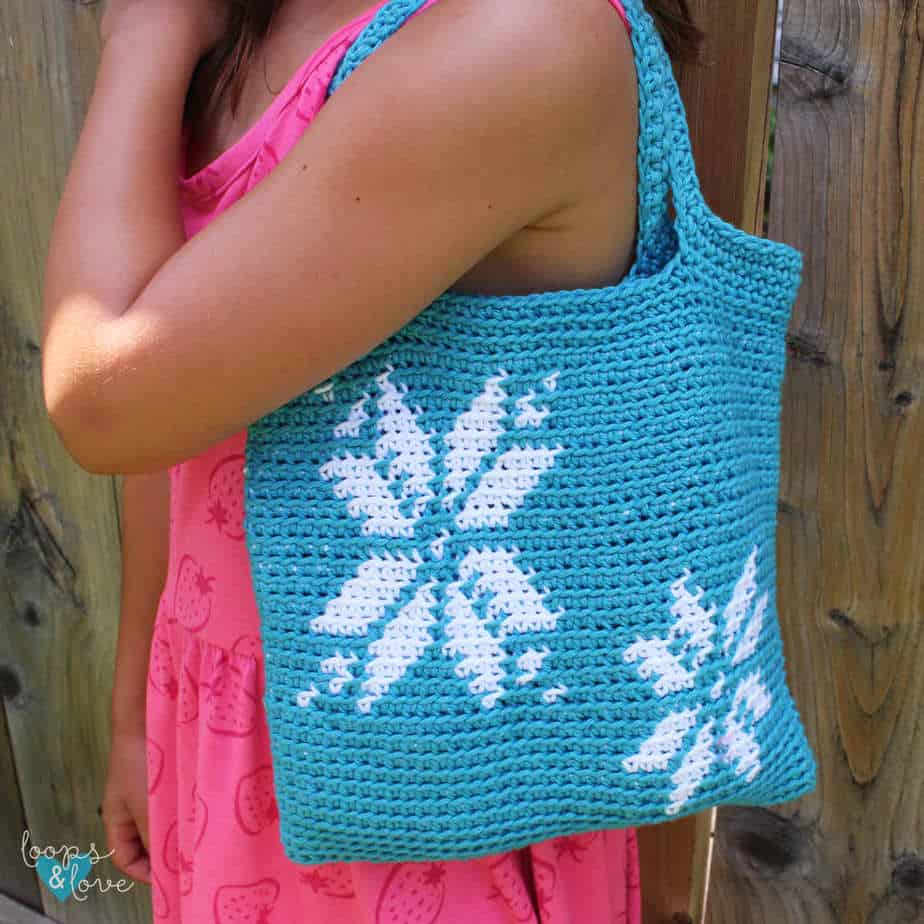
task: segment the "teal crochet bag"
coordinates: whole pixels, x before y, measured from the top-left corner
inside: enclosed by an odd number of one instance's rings
[[[506,851],[561,835],[661,822],[721,804],[770,805],[812,792],[817,768],[787,683],[776,609],[775,527],[779,468],[779,418],[787,323],[801,280],[802,254],[788,245],[744,233],[710,212],[699,190],[682,100],[662,41],[640,0],[625,0],[640,86],[639,235],[636,261],[625,279],[611,287],[504,296],[444,294],[369,354],[248,428],[245,465],[245,530],[260,615],[275,786],[285,855],[299,863],[460,859]],[[392,0],[373,18],[342,61],[331,92],[424,1]],[[677,218],[668,217],[667,190],[671,189]]]

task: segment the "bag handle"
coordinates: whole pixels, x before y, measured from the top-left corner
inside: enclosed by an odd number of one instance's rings
[[[668,54],[653,19],[640,0],[623,0],[623,6],[630,25],[639,89],[638,187],[638,239],[636,260],[629,275],[647,274],[656,270],[675,249],[677,237],[683,243],[690,239],[694,220],[707,208],[702,196],[694,162],[685,109]],[[425,4],[428,0],[388,0],[364,28],[344,56],[328,88],[328,96],[384,41]],[[672,192],[676,217],[676,229],[669,220],[667,196],[669,188]]]
[[[360,33],[345,54],[328,88],[328,97],[351,74],[353,70],[422,6],[428,0],[391,0],[384,4]]]
[[[666,255],[674,251],[676,238],[682,247],[692,239],[694,223],[709,211],[702,194],[694,160],[685,107],[672,68],[672,63],[653,19],[641,0],[621,0],[632,29],[631,38],[634,50],[639,92],[638,190],[639,228],[638,256],[630,276],[658,268]],[[669,217],[667,194],[671,190],[676,217],[676,227],[672,227]]]

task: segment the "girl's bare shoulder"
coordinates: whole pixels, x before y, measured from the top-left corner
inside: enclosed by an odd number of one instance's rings
[[[625,99],[625,82],[635,83],[634,59],[629,35],[611,0],[504,0],[440,0],[403,27],[426,36],[432,49],[445,42],[443,50],[449,54],[451,45],[463,54],[470,55],[473,67],[487,67],[498,77],[520,83],[528,82],[533,91],[543,89],[554,99],[566,94],[571,104],[570,112],[580,114],[592,113],[602,100]],[[549,85],[553,82],[562,89],[558,93]]]

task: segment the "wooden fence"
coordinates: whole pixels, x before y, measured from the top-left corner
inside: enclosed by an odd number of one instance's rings
[[[924,485],[924,4],[918,0],[785,0],[768,233],[805,253],[804,283],[791,321],[784,398],[778,544],[778,599],[790,684],[819,761],[819,789],[805,799],[772,808],[727,808],[640,830],[645,924],[706,920],[712,924],[883,924],[924,919],[924,744],[918,720],[924,692]],[[133,924],[151,920],[147,887],[61,904],[20,859],[20,836],[26,828],[38,844],[106,847],[99,806],[108,750],[108,707],[119,603],[118,479],[88,475],[66,456],[45,416],[40,379],[39,331],[42,271],[53,214],[93,83],[100,7],[93,0],[1,0],[0,17],[0,588],[0,922],[58,921]],[[680,72],[703,189],[712,207],[727,220],[757,234],[763,226],[776,1],[772,0],[695,0],[691,6],[708,35],[704,64]]]

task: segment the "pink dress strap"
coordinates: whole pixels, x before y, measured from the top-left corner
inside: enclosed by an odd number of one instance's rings
[[[610,1],[617,12],[622,19],[627,30],[631,35],[631,25],[626,14],[623,6],[620,0],[610,0]]]

